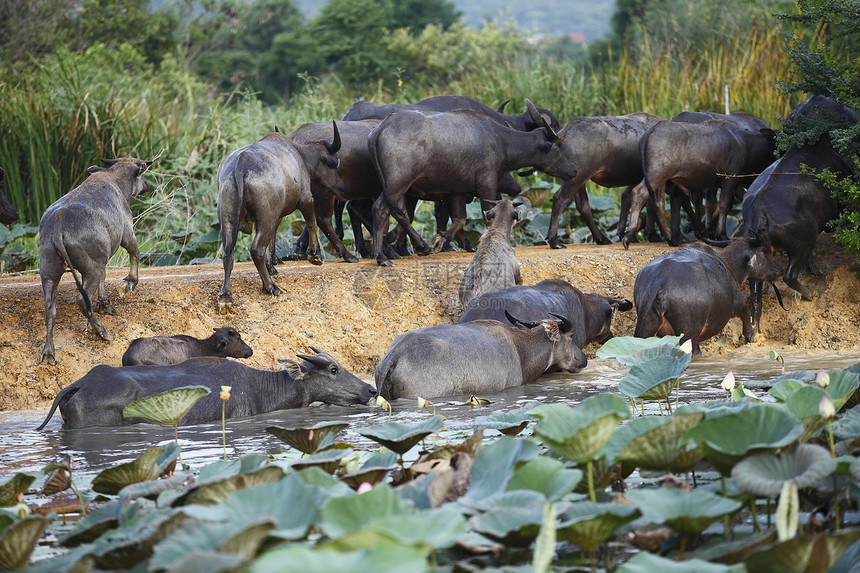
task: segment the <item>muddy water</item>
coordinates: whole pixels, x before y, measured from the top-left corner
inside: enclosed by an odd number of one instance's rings
[[[46,410],[33,411],[0,412],[0,477],[20,472],[35,473],[67,452],[74,456],[76,473],[92,473],[133,458],[148,447],[173,439],[173,429],[146,424],[115,428],[61,429],[61,418],[57,413],[42,432],[34,431],[46,414]],[[616,362],[594,359],[583,372],[575,375],[551,375],[543,377],[535,384],[485,396],[494,402],[478,409],[462,404],[466,397],[434,400],[437,413],[445,416],[448,433],[473,433],[473,418],[500,410],[508,411],[537,403],[563,402],[573,404],[598,393],[616,391],[618,383],[627,370]],[[251,453],[278,454],[287,450],[287,446],[265,431],[266,426],[305,427],[324,421],[337,420],[349,422],[350,428],[341,438],[361,448],[373,447],[372,443],[357,434],[355,430],[387,421],[389,415],[378,408],[321,406],[272,413],[249,418],[227,420],[227,457],[232,458]],[[767,353],[760,348],[749,347],[736,350],[726,355],[695,358],[682,378],[679,402],[686,403],[722,399],[726,396],[719,384],[728,370],[733,370],[737,380],[761,396],[766,394],[760,383],[780,375],[780,364],[767,359]],[[194,468],[223,457],[221,423],[178,428],[178,434],[184,461]],[[841,369],[860,360],[856,352],[798,351],[783,353],[788,370]],[[418,410],[416,401],[403,399],[393,402],[392,421],[415,422],[431,414],[430,410]],[[646,410],[657,411],[657,404],[646,404]]]

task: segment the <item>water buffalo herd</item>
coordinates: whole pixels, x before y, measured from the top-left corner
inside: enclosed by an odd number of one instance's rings
[[[319,402],[362,405],[379,394],[386,398],[484,393],[529,383],[547,371],[579,372],[587,364],[583,346],[610,338],[613,313],[634,308],[630,301],[583,293],[559,278],[524,286],[509,237],[519,217],[516,205],[501,195],[517,196],[520,188],[511,172],[539,170],[563,181],[553,199],[547,241],[551,248],[563,248],[558,231],[562,214],[574,199],[596,243],[611,242],[594,222],[584,185],[588,180],[607,187],[625,187],[617,232],[625,249],[641,229],[652,235],[654,223],[670,245],[681,245],[680,210],[683,206],[696,236],[711,244],[696,243],[661,256],[642,268],[635,281],[636,336],[683,335],[699,354],[699,342],[719,333],[731,317],[740,317],[748,341],[758,329],[763,283],[780,279],[808,300],[813,293],[798,281],[799,271],[816,267],[810,257],[818,233],[838,214],[838,205],[815,174],[828,169],[837,179],[851,176],[851,167],[826,140],[790,147],[782,157],[774,158],[776,132],[754,115],[687,111],[667,121],[647,113],[576,118],[562,127],[551,112],[526,101],[526,111],[515,116],[463,96],[435,96],[414,104],[386,105],[358,101],[339,122],[305,124],[289,135],[275,131],[225,157],[217,170],[218,211],[223,247],[224,282],[216,300],[219,315],[232,311],[230,279],[239,228],[247,221],[256,224],[250,252],[265,292],[277,296],[275,234],[281,219],[298,209],[307,225],[297,244],[297,255],[321,265],[317,224],[346,263],[359,260],[343,245],[340,218],[344,205],[349,212],[358,254],[386,267],[405,253],[407,236],[416,254],[427,255],[448,247],[453,238],[470,251],[475,248],[463,237],[467,203],[479,198],[488,228],[464,274],[459,294],[464,310],[460,323],[422,328],[398,335],[376,369],[376,388],[359,380],[323,351],[282,360],[282,371],[258,370],[227,358],[248,358],[253,352],[233,327],[216,328],[206,340],[180,335],[134,340],[118,366],[99,365],[58,394],[40,430],[59,408],[66,428],[139,422],[122,418],[122,410],[130,401],[192,383],[213,389],[186,414],[182,424],[210,422],[220,417],[219,385],[233,386],[227,416],[244,416]],[[77,287],[77,304],[98,337],[111,338],[93,312],[115,313],[104,287],[105,267],[120,245],[128,251],[131,266],[122,295],[137,285],[139,257],[128,200],[150,189],[143,177],[152,161],[124,158],[105,161],[109,167],[89,167],[89,178],[46,210],[40,222],[40,272],[45,303],[46,341],[39,360],[56,362],[53,334],[58,282],[67,267]],[[857,113],[817,95],[798,106],[786,123],[828,112],[857,123]],[[417,200],[437,202],[437,235],[428,243],[410,224]],[[728,240],[725,220],[735,199],[742,199],[743,235]],[[0,190],[0,223],[14,223],[18,214]],[[785,272],[772,258],[774,249],[786,250],[790,262]],[[671,225],[665,216],[665,195],[671,200]],[[367,250],[362,225],[370,231],[373,245]],[[644,228],[639,213],[647,208]]]

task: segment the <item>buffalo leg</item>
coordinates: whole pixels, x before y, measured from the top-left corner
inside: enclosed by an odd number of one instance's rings
[[[91,302],[105,279],[106,269],[100,267],[92,269],[90,274],[84,275],[82,273],[81,279],[83,288],[83,292],[79,292],[76,297],[76,301],[81,312],[88,320],[90,325],[98,336],[109,342],[112,338],[106,329],[94,314]],[[89,305],[84,298],[85,294],[91,300]]]
[[[452,194],[447,196],[446,200],[448,205],[448,215],[451,219],[451,227],[441,232],[437,232],[431,241],[431,245],[433,252],[437,253],[442,251],[448,246],[455,235],[461,232],[465,226],[466,220],[466,203],[465,196],[461,194]]]
[[[366,227],[372,236],[373,230],[373,202],[369,200],[350,200],[346,207],[350,217],[350,221],[353,229],[354,241],[355,249],[362,258],[370,258],[372,255],[365,242],[363,229]]]
[[[621,194],[619,216],[616,228],[617,235],[619,239],[624,236],[627,226],[627,219],[630,209],[632,198],[632,192],[633,186],[628,186]]]
[[[751,330],[753,340],[760,330],[760,320],[762,308],[762,295],[763,283],[749,278],[750,297],[749,301],[750,305],[751,322],[752,326]],[[750,343],[752,340],[748,340]]]
[[[41,354],[40,363],[48,359],[56,365],[55,349],[53,339],[53,332],[56,316],[56,305],[58,284],[63,271],[63,265],[58,263],[56,255],[52,257],[47,256],[44,249],[40,249],[43,253],[40,266],[40,272],[45,305],[44,314],[46,329],[46,341]]]
[[[790,287],[800,293],[803,300],[812,300],[813,296],[812,291],[799,282],[798,277],[800,270],[806,268],[812,253],[812,247],[814,240],[810,244],[802,244],[799,252],[790,253],[789,262],[783,277],[784,282]]]
[[[320,265],[323,263],[317,231],[316,219],[313,199],[309,194],[307,199],[299,203],[298,208],[302,215],[305,221],[305,227],[308,231],[308,237],[309,243],[307,257],[309,262],[315,265]],[[332,231],[332,236],[336,237]],[[342,243],[338,240],[342,248]]]
[[[591,208],[589,203],[585,184],[584,183],[575,194],[576,206],[588,227],[592,231],[592,236],[596,244],[611,244],[611,242],[601,231],[594,220]]]
[[[552,198],[552,207],[550,223],[547,233],[546,241],[551,248],[556,249],[565,248],[558,237],[558,232],[561,216],[568,207],[581,187],[588,180],[584,173],[571,179],[566,180]]]
[[[105,284],[103,280],[98,287],[98,294],[97,303],[94,310],[100,314],[115,315],[118,313],[112,305],[106,291]]]
[[[377,259],[377,263],[382,266],[392,266],[391,262],[385,255],[383,251],[383,235],[387,227],[389,215],[393,215],[395,219],[405,230],[419,255],[426,255],[431,253],[430,248],[412,226],[405,211],[405,206],[402,201],[394,209],[390,209],[383,192],[374,203],[373,214],[374,223],[373,252]]]
[[[278,295],[283,294],[281,290],[274,282],[270,275],[267,267],[269,246],[275,234],[275,230],[277,227],[277,220],[273,225],[269,222],[264,222],[257,220],[255,227],[255,235],[252,241],[250,248],[251,257],[257,269],[261,279],[263,292],[274,295]]]
[[[640,212],[649,199],[649,193],[643,181],[637,185],[631,190],[630,217],[629,223],[627,224],[625,233],[621,240],[625,249],[629,247],[630,242],[634,239],[638,231]]]
[[[120,243],[123,248],[128,252],[130,260],[130,267],[129,274],[123,279],[125,283],[124,288],[120,290],[120,296],[121,298],[132,292],[137,285],[139,280],[139,248],[133,232],[129,232],[125,237],[125,240]]]
[[[342,236],[338,236],[335,229],[332,224],[332,215],[335,207],[333,198],[324,202],[315,201],[313,207],[315,214],[317,224],[331,244],[344,260],[349,263],[358,262],[358,258],[348,251],[341,240]],[[308,231],[307,225],[304,232]]]
[[[735,193],[739,190],[739,184],[732,179],[727,179],[721,187],[719,202],[719,210],[715,236],[716,240],[723,240],[727,239],[726,226],[726,221],[729,210],[731,209]]]

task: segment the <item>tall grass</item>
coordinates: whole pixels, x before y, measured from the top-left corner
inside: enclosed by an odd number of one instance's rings
[[[81,182],[89,165],[97,164],[100,157],[133,156],[158,159],[148,176],[155,193],[132,206],[142,251],[174,252],[187,237],[205,233],[216,220],[216,167],[228,152],[254,141],[277,126],[286,133],[306,122],[339,119],[356,99],[398,103],[416,101],[432,94],[463,94],[495,106],[509,98],[508,113],[522,113],[525,97],[553,111],[562,123],[583,115],[612,115],[644,111],[668,118],[686,110],[724,111],[723,88],[728,85],[730,111],[749,111],[776,127],[799,98],[781,95],[773,88],[777,80],[790,76],[779,29],[760,27],[746,38],[712,46],[700,53],[680,56],[660,47],[643,47],[647,56],[635,60],[624,52],[613,55],[609,65],[597,70],[565,61],[542,62],[533,59],[509,57],[492,65],[469,67],[445,85],[377,83],[360,91],[333,78],[305,78],[305,88],[285,106],[266,107],[251,92],[222,97],[196,81],[182,66],[169,58],[158,70],[149,68],[132,50],[93,50],[85,54],[61,53],[46,59],[25,76],[0,77],[0,164],[7,172],[7,192],[26,223],[35,224],[47,206]]]

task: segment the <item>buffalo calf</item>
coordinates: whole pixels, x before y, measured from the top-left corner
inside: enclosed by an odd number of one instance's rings
[[[240,334],[232,327],[213,328],[213,334],[204,340],[185,335],[146,337],[133,340],[122,357],[122,366],[151,365],[164,365],[175,364],[191,358],[208,356],[222,358],[230,357],[235,358],[247,358],[253,355],[253,350],[241,338]]]
[[[157,366],[151,365],[120,367],[97,365],[80,379],[61,390],[54,400],[46,418],[36,430],[42,430],[59,407],[66,430],[92,426],[115,426],[144,422],[137,418],[123,418],[123,409],[133,401],[188,385],[201,385],[210,388],[211,392],[196,402],[180,421],[181,426],[218,421],[222,415],[222,401],[219,396],[222,385],[231,386],[230,398],[224,404],[226,418],[245,417],[278,410],[305,407],[316,401],[339,405],[364,404],[376,396],[376,390],[339,365],[329,354],[312,348],[316,355],[296,355],[305,362],[289,359],[279,359],[285,370],[273,371],[252,368],[236,361],[212,357],[194,358],[175,365]]]
[[[520,218],[515,205],[509,200],[502,200],[483,215],[488,229],[482,236],[476,253],[465,270],[459,290],[460,301],[465,306],[475,297],[492,290],[522,284],[519,265],[510,242],[512,228]]]
[[[97,289],[99,297],[96,310],[108,314],[117,314],[109,301],[104,284],[107,264],[120,245],[129,253],[130,269],[120,296],[130,293],[138,283],[139,250],[133,230],[133,219],[129,204],[130,198],[149,191],[149,187],[142,175],[153,162],[130,158],[103,160],[109,168],[92,166],[87,170],[90,175],[81,185],[59,199],[43,213],[40,223],[40,274],[45,305],[46,340],[39,362],[48,358],[56,363],[53,333],[56,315],[56,302],[58,285],[65,268],[69,267],[79,292],[77,299],[78,306],[95,332],[106,341],[111,339],[106,329],[94,315],[91,300]]]
[[[782,268],[771,259],[768,248],[748,239],[740,238],[728,242],[728,246],[718,249],[699,243],[663,255],[646,264],[637,275],[634,285],[634,301],[637,311],[637,321],[634,336],[643,338],[652,336],[681,335],[692,342],[693,354],[701,354],[698,342],[719,334],[730,319],[736,316],[742,318],[744,338],[749,342],[754,336],[747,298],[741,289],[745,280],[772,281],[782,275]]]

